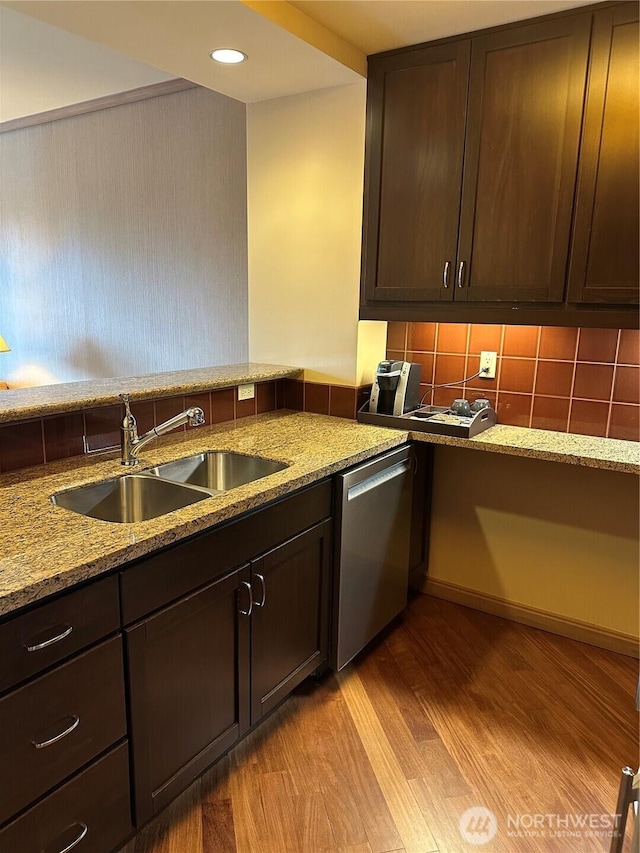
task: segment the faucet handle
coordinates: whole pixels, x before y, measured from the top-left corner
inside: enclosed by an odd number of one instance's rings
[[[193,407],[186,411],[188,421],[190,426],[197,426],[205,424],[205,418],[204,411],[199,407]]]

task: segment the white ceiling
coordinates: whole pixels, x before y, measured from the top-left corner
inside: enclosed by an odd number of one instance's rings
[[[356,47],[367,55],[404,46],[546,14],[595,2],[600,0],[290,0],[290,4]]]
[[[105,0],[17,0],[3,5],[111,49],[161,70],[172,77],[181,77],[245,102],[264,100],[322,88],[349,84],[362,79],[359,74],[237,0],[128,0],[121,2]],[[239,66],[224,66],[210,60],[209,53],[214,47],[231,47],[242,49],[250,58]]]
[[[165,81],[175,76],[132,59],[103,46],[9,9],[0,7],[0,121],[5,121]]]
[[[247,103],[356,82],[365,71],[367,54],[577,6],[598,0],[299,0],[263,3],[258,0],[125,0],[0,0],[0,117],[2,121],[180,76]],[[208,52],[218,46],[236,46],[248,54],[249,60],[240,66],[226,67],[210,61]]]

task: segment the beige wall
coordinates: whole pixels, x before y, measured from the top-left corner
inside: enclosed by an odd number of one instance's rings
[[[246,213],[246,132],[244,104],[205,89],[194,89],[0,135],[2,191],[0,201],[0,331],[13,350],[2,354],[2,377],[16,383],[25,379],[66,381],[138,374],[246,361],[248,355]]]
[[[357,84],[248,105],[248,215],[250,359],[304,366],[306,380],[351,384],[367,381],[365,366],[384,357],[386,323],[362,323],[359,340],[358,322],[366,83]]]
[[[435,456],[429,578],[623,634],[638,636],[639,606],[638,479],[633,475],[455,448],[438,447]]]

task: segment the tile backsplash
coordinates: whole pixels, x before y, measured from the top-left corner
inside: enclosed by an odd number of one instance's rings
[[[125,411],[118,405],[110,405],[0,425],[0,472],[2,473],[84,454],[104,451],[120,445],[120,427]],[[213,424],[284,408],[284,380],[256,383],[256,395],[252,400],[238,401],[235,387],[213,390],[193,395],[165,397],[131,403],[131,407],[137,421],[139,434],[143,434],[154,426],[191,406],[199,406],[204,410],[206,423]]]
[[[301,380],[283,379],[256,383],[256,396],[250,400],[237,401],[237,387],[211,390],[193,395],[165,397],[131,403],[131,408],[136,418],[140,434],[190,406],[199,406],[204,410],[206,424],[215,424],[285,408],[355,419],[356,409],[369,396],[370,386],[360,388],[305,382]],[[0,474],[88,453],[101,452],[120,446],[120,427],[125,411],[118,405],[110,405],[0,425]]]
[[[422,392],[426,401],[438,405],[447,405],[456,397],[488,397],[497,408],[499,423],[630,440],[639,440],[640,386],[640,331],[630,330],[468,324],[389,322],[387,338],[387,358],[421,363],[422,367]],[[479,372],[479,353],[484,350],[498,352],[496,378],[491,380],[477,378],[456,386],[430,389],[435,386],[458,381]]]

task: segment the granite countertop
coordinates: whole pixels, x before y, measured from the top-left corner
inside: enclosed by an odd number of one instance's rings
[[[629,441],[504,425],[499,424],[471,439],[450,437],[414,431],[409,432],[411,440],[482,450],[504,454],[622,472],[640,474],[640,442]]]
[[[0,395],[0,422],[7,422],[62,413],[79,409],[112,404],[120,402],[120,394],[129,392],[134,400],[152,399],[180,394],[193,394],[203,391],[248,383],[268,381],[282,378],[302,376],[302,369],[289,366],[255,363],[237,364],[127,377],[91,380],[3,391]]]
[[[363,425],[350,420],[302,413],[274,412],[216,426],[193,428],[178,436],[168,436],[145,447],[139,468],[123,469],[117,452],[91,458],[80,457],[0,476],[0,616],[83,581],[278,498],[386,450],[407,442],[407,432]],[[147,468],[209,449],[230,450],[289,463],[285,470],[148,521],[131,524],[112,523],[86,517],[52,504],[49,497],[56,492]]]
[[[314,414],[279,411],[215,426],[207,426],[166,437],[146,447],[139,470],[210,449],[230,450],[285,462],[290,466],[280,472],[152,520],[133,524],[116,524],[85,517],[53,505],[49,497],[56,492],[127,473],[114,452],[95,457],[80,457],[0,476],[0,615],[6,614],[271,501],[403,443],[408,439],[635,473],[639,471],[640,446],[635,443],[497,425],[474,439],[460,439],[359,424],[354,421]]]

